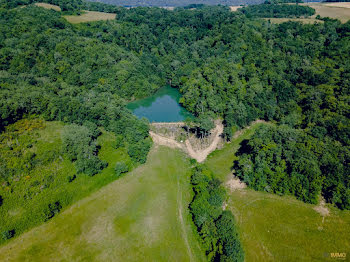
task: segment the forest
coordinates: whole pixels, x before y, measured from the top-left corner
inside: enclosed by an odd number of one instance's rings
[[[98,176],[108,164],[99,157],[100,146],[97,141],[102,132],[111,132],[115,137],[116,147],[123,148],[134,166],[145,163],[152,143],[148,135],[148,120],[136,118],[125,106],[127,102],[150,95],[167,83],[182,93],[181,104],[199,119],[222,119],[225,126],[225,139],[229,141],[236,130],[243,128],[256,119],[262,119],[275,125],[263,128],[242,144],[238,160],[232,165],[238,177],[253,189],[284,195],[291,195],[307,203],[317,203],[320,197],[342,209],[350,209],[350,181],[349,177],[350,143],[349,97],[350,74],[350,22],[343,24],[333,19],[314,24],[291,22],[273,24],[260,18],[272,13],[290,17],[311,15],[314,11],[294,6],[267,4],[246,8],[241,12],[232,12],[225,6],[202,6],[194,10],[179,7],[171,11],[160,8],[139,7],[132,9],[75,1],[64,7],[64,0],[50,1],[61,6],[63,12],[76,12],[82,8],[117,13],[117,20],[83,23],[72,26],[62,17],[62,13],[37,7],[30,0],[0,1],[0,128],[4,145],[1,152],[3,156],[22,156],[22,149],[15,150],[20,140],[17,133],[22,129],[13,123],[36,116],[44,121],[62,121],[62,152],[65,158],[75,165],[76,175]],[[20,169],[2,157],[0,161],[0,189],[15,187],[18,177],[26,177],[35,163],[46,163],[58,158],[59,152],[50,159],[35,161],[35,155],[26,154]],[[217,182],[204,178],[204,184],[192,184],[202,190],[207,197],[198,205],[208,205],[208,188]],[[61,209],[60,203],[54,201],[47,206],[45,218],[49,219]],[[215,258],[221,248],[212,244],[212,239],[206,237],[208,254]],[[124,163],[118,163],[114,168],[118,176],[130,169]],[[221,216],[209,214],[208,228]],[[13,236],[12,227],[3,233],[4,240]],[[0,208],[7,200],[5,194],[0,193]],[[214,236],[216,243],[223,243],[227,237]],[[233,220],[225,211],[222,223]],[[195,224],[204,230],[201,224],[193,213]],[[26,146],[31,147],[32,142],[27,141]],[[220,232],[220,223],[215,225]],[[76,179],[72,175],[68,180]],[[232,235],[236,234],[232,226]]]

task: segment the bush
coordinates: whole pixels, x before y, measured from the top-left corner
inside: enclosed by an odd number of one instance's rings
[[[56,203],[52,203],[47,206],[47,207],[44,211],[44,221],[46,221],[50,219],[60,212],[60,211],[62,208],[62,207],[59,201],[54,202]]]
[[[225,191],[218,179],[212,179],[211,174],[207,175],[205,173],[209,170],[204,170],[200,167],[196,166],[193,170],[191,181],[195,195],[190,205],[190,210],[194,224],[196,225],[198,232],[202,239],[202,245],[207,255],[208,261],[244,261],[244,253],[240,241],[239,236],[235,228],[235,221],[231,212],[227,211],[222,211],[222,206],[225,196]]]
[[[67,180],[70,184],[72,182],[76,179],[76,175],[72,175],[74,176],[67,176]]]
[[[129,171],[129,167],[126,163],[122,162],[117,162],[115,168],[116,175],[119,177],[120,175]]]
[[[9,230],[2,232],[2,238],[3,240],[7,240],[13,238],[15,234],[15,230]]]
[[[1,195],[0,196],[0,207],[1,207],[3,203],[3,199]]]

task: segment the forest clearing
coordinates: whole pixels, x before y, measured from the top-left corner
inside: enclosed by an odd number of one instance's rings
[[[116,14],[108,13],[93,11],[82,11],[84,12],[80,15],[65,15],[64,18],[68,20],[67,21],[73,24],[83,23],[88,22],[98,21],[109,20],[113,20],[116,18]]]
[[[59,6],[46,3],[35,3],[36,6],[45,8],[46,9],[50,9],[60,12],[61,10],[61,8]]]

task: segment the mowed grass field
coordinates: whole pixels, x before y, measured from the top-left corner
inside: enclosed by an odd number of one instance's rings
[[[198,244],[197,236],[188,211],[188,205],[192,197],[191,187],[189,181],[189,161],[183,153],[172,149],[156,146],[151,150],[147,163],[114,182],[104,187],[90,196],[78,202],[46,223],[14,239],[0,248],[0,261],[161,261],[205,261]]]
[[[79,15],[69,15],[63,16],[67,21],[73,24],[77,24],[80,23],[97,21],[106,20],[113,20],[116,18],[116,14],[110,13],[99,12],[93,11],[84,11],[84,13],[78,16]]]
[[[261,192],[257,192],[250,189],[239,189],[241,190],[228,191],[229,196],[227,201],[228,207],[233,213],[237,221],[246,256],[246,261],[320,261],[335,261],[330,257],[330,253],[345,252],[349,255],[350,251],[350,211],[343,211],[327,205],[330,211],[329,216],[323,217],[314,210],[315,205],[306,204],[291,197],[287,196],[282,197],[272,194]],[[231,170],[233,163],[237,158],[234,154],[238,149],[241,141],[250,137],[258,127],[264,124],[256,124],[244,132],[235,140],[228,144],[221,150],[216,151],[209,157],[205,163],[214,173],[221,180],[226,181],[232,177]]]

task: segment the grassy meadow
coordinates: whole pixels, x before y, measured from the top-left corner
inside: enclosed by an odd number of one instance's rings
[[[47,122],[35,119],[30,121],[25,119],[9,126],[9,131],[3,133],[0,138],[0,157],[7,163],[7,167],[16,170],[16,174],[11,177],[9,182],[0,181],[0,195],[3,199],[0,209],[0,233],[9,230],[14,230],[16,236],[30,228],[44,222],[45,218],[44,212],[48,205],[58,201],[63,209],[71,204],[93,192],[117,178],[114,171],[114,167],[117,161],[130,161],[125,149],[114,150],[115,136],[109,132],[105,132],[98,138],[98,142],[101,146],[98,157],[108,162],[108,167],[98,174],[92,177],[82,174],[77,174],[73,163],[64,157],[61,150],[61,134],[64,124],[60,122]],[[73,181],[69,181],[68,177],[77,176]],[[1,238],[0,243],[5,240]]]
[[[314,210],[315,205],[307,204],[288,196],[279,196],[263,192],[259,192],[249,189],[242,189],[233,191],[228,190],[227,208],[231,210],[235,216],[238,223],[240,233],[247,261],[335,261],[330,257],[330,253],[343,252],[350,253],[350,212],[340,210],[328,205],[330,212],[329,216],[324,217]],[[231,178],[233,161],[238,158],[234,155],[238,148],[241,141],[250,137],[258,127],[264,124],[257,124],[246,130],[236,139],[229,144],[226,144],[222,150],[217,150],[211,154],[205,163],[214,173],[221,180],[226,181]]]
[[[198,241],[187,208],[192,196],[191,187],[189,181],[189,161],[182,152],[162,147],[154,147],[150,153],[147,163],[73,205],[50,221],[14,239],[0,248],[0,261],[107,261],[205,261],[198,245]],[[105,152],[111,158],[115,158],[110,152]]]

